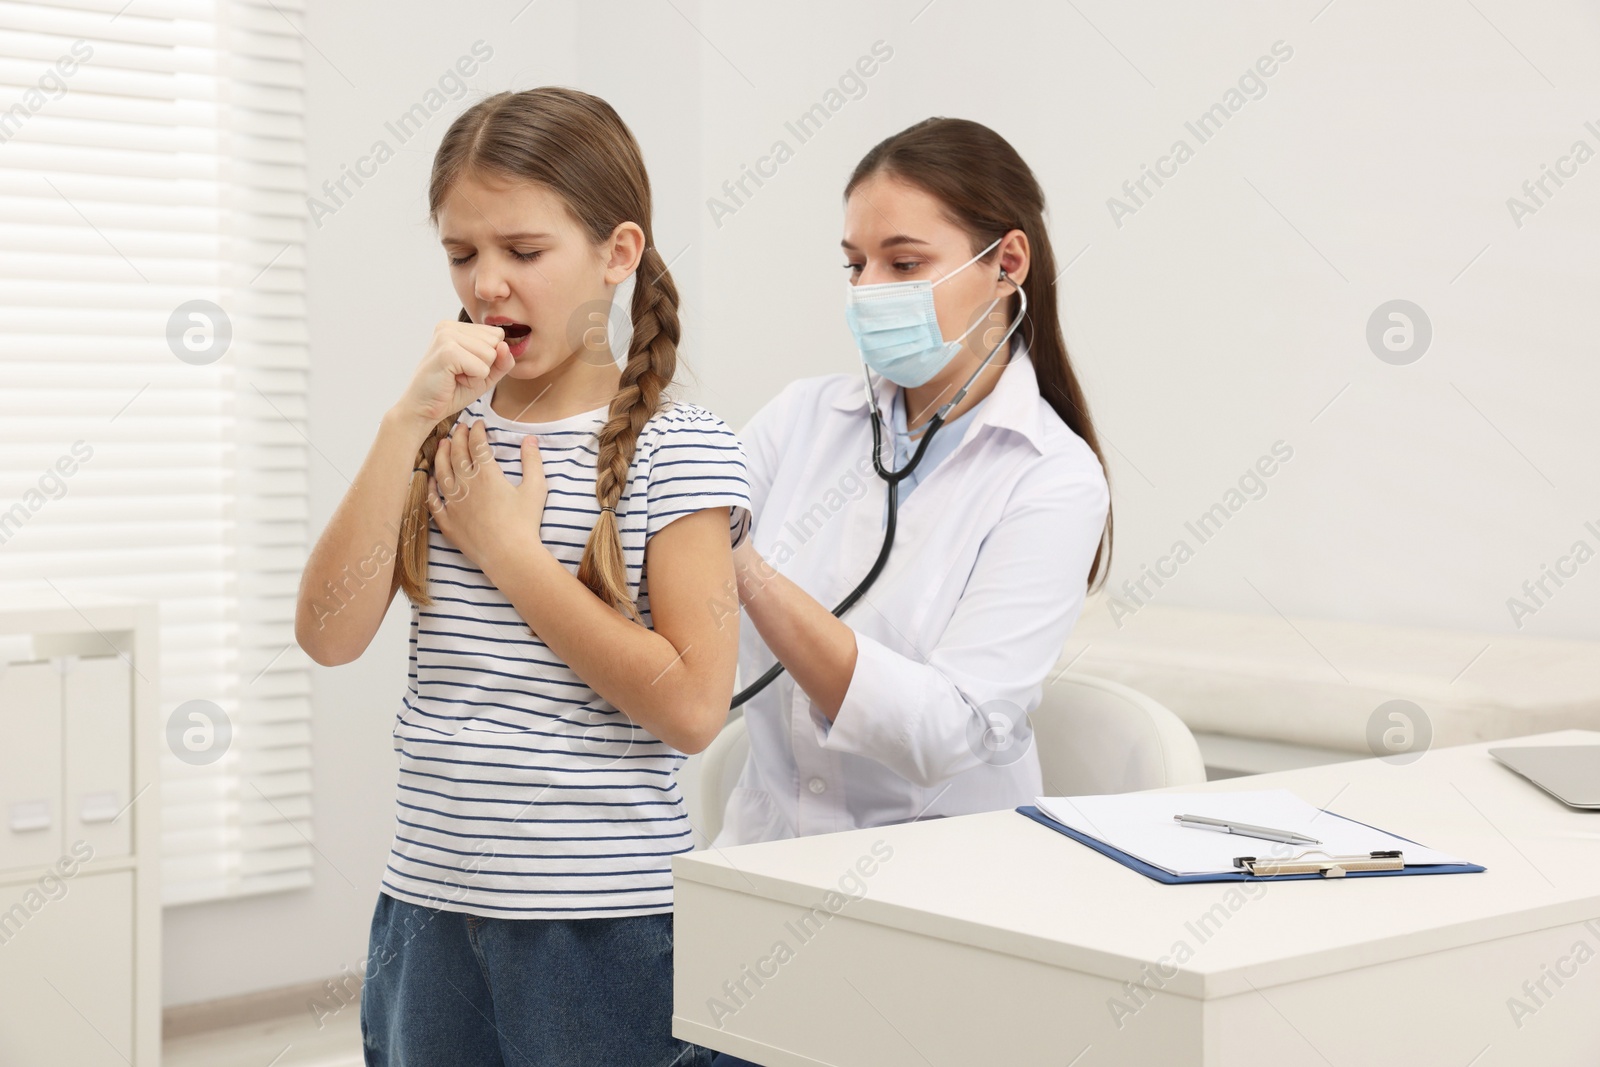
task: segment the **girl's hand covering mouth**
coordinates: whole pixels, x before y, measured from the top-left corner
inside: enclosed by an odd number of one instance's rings
[[[410,383],[395,409],[408,423],[416,424],[424,436],[446,417],[457,413],[494,386],[516,363],[502,328],[458,320],[442,320],[436,324],[433,338]],[[494,328],[502,330],[499,336],[493,333]]]

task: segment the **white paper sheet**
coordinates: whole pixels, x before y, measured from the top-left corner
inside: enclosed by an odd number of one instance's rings
[[[1035,805],[1048,817],[1174,875],[1233,873],[1235,856],[1249,855],[1264,859],[1287,859],[1309,851],[1317,859],[1325,852],[1335,856],[1363,855],[1378,850],[1401,849],[1406,866],[1467,863],[1461,858],[1427,848],[1314,807],[1289,789],[1208,793],[1144,793],[1075,797],[1038,797]],[[1173,820],[1176,814],[1191,814],[1292,831],[1320,840],[1320,845],[1297,845],[1185,826]]]

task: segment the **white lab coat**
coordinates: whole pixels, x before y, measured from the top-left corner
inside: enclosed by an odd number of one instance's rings
[[[856,633],[858,660],[840,711],[831,725],[786,672],[744,706],[751,753],[728,803],[717,847],[1010,807],[1031,801],[1041,790],[1038,760],[1030,742],[981,759],[1002,735],[984,732],[996,711],[1014,720],[1037,707],[1045,680],[1083,606],[1086,582],[1110,502],[1106,481],[1097,457],[1040,396],[1031,360],[1020,345],[956,448],[900,505],[896,544],[875,586],[843,617]],[[760,410],[740,433],[749,467],[754,546],[770,564],[831,609],[867,573],[881,545],[887,486],[871,470],[871,429],[860,375],[833,375],[794,382]],[[775,661],[746,614],[741,625],[740,682],[747,685]],[[897,401],[898,387],[884,380],[877,386],[881,411]]]

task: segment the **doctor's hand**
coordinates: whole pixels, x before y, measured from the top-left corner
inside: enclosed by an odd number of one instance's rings
[[[748,605],[757,597],[764,586],[777,575],[777,570],[754,549],[752,538],[746,537],[742,543],[733,550],[733,557],[737,587],[741,605]]]
[[[521,445],[523,479],[514,487],[500,469],[489,444],[483,419],[478,419],[469,428],[460,423],[438,446],[428,487],[427,506],[441,533],[487,575],[507,558],[544,547],[539,532],[548,492],[536,437],[526,436]]]

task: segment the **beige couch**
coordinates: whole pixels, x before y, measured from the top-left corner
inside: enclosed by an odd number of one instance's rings
[[[1150,604],[1117,625],[1097,596],[1091,599],[1063,652],[1058,667],[1119,681],[1151,696],[1173,710],[1196,735],[1213,777],[1391,754],[1394,724],[1415,719],[1413,744],[1439,747],[1572,728],[1600,729],[1600,642],[1579,641],[1230,613]],[[1391,704],[1406,700],[1421,712]]]

